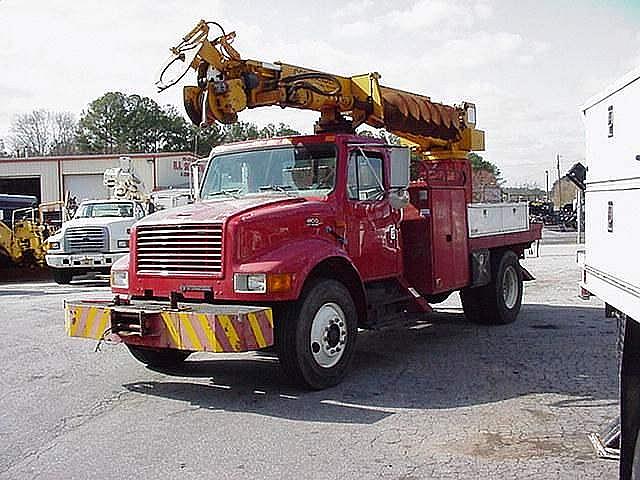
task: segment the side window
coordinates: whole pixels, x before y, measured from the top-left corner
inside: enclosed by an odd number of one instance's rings
[[[362,201],[380,199],[384,193],[383,180],[383,158],[379,153],[367,152],[361,150],[357,150],[352,152],[349,158],[347,186],[348,194],[349,199]]]

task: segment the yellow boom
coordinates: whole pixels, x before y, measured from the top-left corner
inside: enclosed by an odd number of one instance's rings
[[[359,125],[366,124],[376,128],[384,128],[390,132],[417,145],[424,152],[460,153],[484,149],[484,132],[475,129],[475,105],[466,102],[454,107],[434,102],[429,97],[379,85],[379,73],[345,77],[278,62],[272,63],[243,59],[232,45],[236,32],[226,33],[218,23],[201,20],[171,51],[172,57],[162,71],[157,86],[161,91],[177,83],[191,68],[197,72],[197,86],[184,86],[184,104],[189,118],[197,125],[206,126],[216,121],[225,124],[237,122],[237,113],[247,108],[276,105],[318,111],[321,115],[316,125],[315,132],[354,132]],[[165,78],[178,61],[188,64],[173,80]],[[209,40],[210,25],[215,25],[222,33],[214,39]]]

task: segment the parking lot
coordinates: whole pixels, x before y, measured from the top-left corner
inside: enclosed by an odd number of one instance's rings
[[[616,479],[617,463],[596,458],[586,435],[616,416],[617,397],[616,354],[617,324],[604,318],[601,303],[577,299],[576,247],[555,236],[540,247],[540,257],[528,257],[523,263],[538,279],[526,285],[525,302],[518,322],[509,326],[483,327],[465,323],[457,295],[440,306],[438,314],[413,328],[361,333],[352,372],[340,386],[320,392],[302,391],[288,385],[273,357],[255,354],[209,356],[194,354],[179,371],[153,371],[135,362],[123,346],[105,345],[96,353],[94,342],[64,337],[63,301],[70,298],[110,296],[104,280],[83,280],[61,287],[47,280],[5,281],[0,286],[3,333],[0,339],[0,439],[0,478],[275,478],[361,479],[538,478]]]

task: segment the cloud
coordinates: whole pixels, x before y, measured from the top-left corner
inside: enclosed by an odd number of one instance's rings
[[[374,3],[373,0],[356,0],[354,1],[346,2],[343,6],[337,7],[333,16],[337,18],[352,17],[360,17],[364,16],[366,17],[371,13],[370,9],[374,7]]]
[[[494,11],[493,6],[490,2],[486,1],[478,1],[474,6],[474,12],[477,18],[484,20],[486,20],[493,16]]]
[[[501,61],[510,61],[512,56],[523,50],[525,43],[520,35],[504,32],[495,32],[479,31],[470,36],[446,41],[436,49],[430,49],[421,56],[418,63],[427,66],[430,70],[445,69],[476,69],[482,67],[486,67]]]
[[[456,29],[463,27],[469,27],[479,20],[486,20],[491,17],[493,10],[491,4],[488,0],[473,1],[463,0],[420,0],[408,7],[394,10],[384,16],[383,21],[387,22],[391,27],[409,31],[437,27],[450,27]]]
[[[28,98],[32,96],[32,92],[25,88],[18,87],[4,84],[0,82],[0,98],[4,98],[18,100],[23,100]]]
[[[459,2],[452,2],[437,0],[431,1],[423,0],[415,3],[409,8],[405,9],[398,9],[390,12],[383,18],[389,27],[404,30],[413,30],[433,27],[440,23],[447,22],[449,23],[462,21],[466,23],[472,20],[471,15],[465,14],[465,10]]]

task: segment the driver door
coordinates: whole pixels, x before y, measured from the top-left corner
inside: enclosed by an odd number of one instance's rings
[[[393,277],[400,273],[399,230],[398,232],[399,213],[391,208],[386,192],[388,184],[385,157],[383,151],[356,148],[349,151],[347,189],[347,201],[348,219],[346,228],[347,248],[352,259],[365,281]]]

